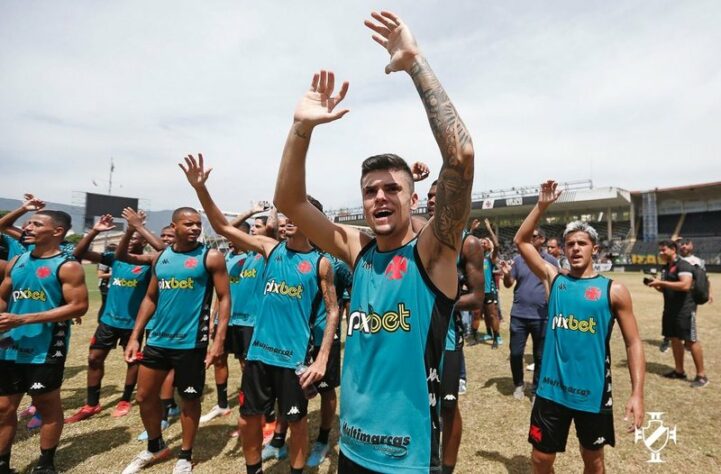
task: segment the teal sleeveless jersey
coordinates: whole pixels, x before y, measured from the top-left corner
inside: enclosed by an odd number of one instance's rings
[[[355,463],[373,471],[401,473],[440,471],[439,437],[440,381],[444,343],[450,320],[453,301],[437,290],[423,269],[416,247],[417,239],[393,251],[380,252],[374,239],[360,252],[355,265],[340,393],[340,446],[344,454]]]
[[[493,263],[487,252],[484,258],[483,264],[484,282],[484,293],[493,293],[497,291],[493,274]]]
[[[549,318],[547,324],[543,355],[537,395],[572,409],[595,413],[612,409],[610,361],[609,343],[614,321],[610,298],[611,280],[599,275],[595,277],[580,279],[560,274],[553,281],[548,302]]]
[[[255,252],[248,252],[237,262],[242,266],[238,267],[234,267],[232,276],[230,273],[231,269],[228,267],[230,280],[231,296],[231,316],[230,325],[235,326],[254,326],[259,307],[262,291],[263,277],[266,261],[262,254]]]
[[[21,254],[26,251],[26,247],[17,240],[13,238],[8,235],[0,233],[0,240],[2,244],[8,251],[7,261],[11,261],[14,257]]]
[[[245,263],[247,255],[245,252],[236,253],[234,252],[228,252],[225,257],[226,268],[228,273],[231,302],[229,325],[234,326],[239,325],[242,313],[241,309],[243,306],[243,300],[238,290],[242,276],[242,269]]]
[[[118,329],[133,329],[139,308],[146,293],[151,276],[151,267],[147,265],[137,265],[117,260],[112,253],[105,253],[101,259],[101,263],[110,266],[112,271],[106,302],[100,317],[102,323]]]
[[[299,252],[291,250],[284,242],[278,244],[269,255],[265,270],[263,293],[247,359],[260,361],[272,366],[293,368],[307,360],[311,331],[321,298],[319,285],[318,268],[321,257],[319,251]]]
[[[352,272],[347,264],[333,256],[325,253],[322,255],[330,261],[334,272],[334,283],[337,300],[340,305],[343,294],[349,291],[352,285]],[[312,331],[313,345],[317,347],[321,345],[326,326],[327,316],[325,300],[321,298]],[[333,341],[340,342],[340,320]]]
[[[12,288],[7,312],[20,315],[51,310],[64,304],[59,274],[60,267],[70,260],[62,253],[54,257],[34,258],[29,251],[19,256],[9,273],[12,280]],[[12,345],[0,349],[0,359],[26,364],[63,364],[67,354],[70,335],[70,325],[68,321],[30,324],[14,328],[5,333],[5,337],[12,341]]]
[[[171,246],[163,250],[154,264],[154,270],[158,283],[158,298],[155,312],[152,318],[154,323],[147,344],[151,346],[172,349],[191,349],[207,347],[208,341],[210,303],[213,290],[212,280],[206,266],[206,262],[209,249],[202,244],[194,249],[186,252],[176,252]]]

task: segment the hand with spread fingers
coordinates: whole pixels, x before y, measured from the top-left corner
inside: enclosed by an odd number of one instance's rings
[[[43,200],[36,198],[33,194],[27,193],[23,195],[24,200],[22,206],[26,211],[38,211],[43,209],[47,205]]]
[[[338,104],[343,101],[348,90],[349,84],[347,81],[343,82],[337,95],[333,95],[335,87],[335,74],[331,71],[321,70],[313,76],[311,86],[298,103],[294,112],[294,121],[311,127],[319,124],[331,122],[339,119],[350,111],[347,109],[337,109]]]
[[[385,48],[389,53],[391,57],[390,62],[385,68],[386,75],[397,71],[409,71],[417,55],[419,55],[420,51],[413,35],[407,25],[405,25],[399,17],[393,13],[388,11],[382,11],[379,13],[375,11],[371,13],[373,20],[365,20],[364,24],[369,28],[375,32],[372,37],[375,41]]]
[[[204,165],[204,160],[203,155],[199,153],[197,161],[191,154],[184,158],[186,166],[181,163],[178,165],[184,172],[189,183],[195,189],[204,187],[212,168],[205,170]]]
[[[113,220],[113,216],[109,214],[104,214],[106,215],[101,216],[97,222],[93,226],[93,230],[100,232],[104,232],[112,230],[116,227]]]
[[[558,183],[552,180],[549,180],[541,184],[541,188],[539,192],[538,200],[538,204],[539,208],[544,209],[552,204],[561,196],[562,190],[558,189]]]

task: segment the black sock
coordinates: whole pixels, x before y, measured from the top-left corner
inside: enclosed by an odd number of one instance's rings
[[[302,474],[303,472],[303,468],[292,468],[291,466],[290,473],[291,474]]]
[[[276,448],[280,448],[285,445],[286,432],[280,432],[282,433],[275,432],[277,433],[274,433],[273,437],[270,443],[271,446]]]
[[[8,452],[4,454],[0,455],[0,474],[8,474],[11,472],[10,469],[10,462],[11,452],[9,449]]]
[[[218,401],[218,406],[223,409],[228,408],[227,386],[227,382],[222,384],[216,384]]]
[[[135,384],[131,384],[126,384],[124,387],[123,395],[121,400],[123,401],[130,402],[134,388],[135,388]]]
[[[192,455],[192,449],[187,450],[181,449],[181,450],[178,456],[179,459],[183,459],[189,461],[191,461]]]
[[[320,428],[319,433],[317,440],[319,443],[328,444],[329,439],[330,429],[326,429]]]
[[[156,453],[160,451],[166,447],[166,445],[161,435],[160,437],[153,439],[148,439],[147,446],[147,450],[152,453]]]
[[[57,446],[43,450],[41,447],[41,452],[38,464],[39,467],[49,467],[54,469],[54,457],[57,447]]]
[[[97,406],[99,403],[101,385],[95,386],[87,386],[87,398],[86,403],[90,406]]]
[[[262,466],[262,462],[252,465],[246,464],[246,468],[247,474],[261,474],[263,473]]]
[[[445,465],[445,463],[442,467],[442,474],[452,474],[455,468],[455,465]]]

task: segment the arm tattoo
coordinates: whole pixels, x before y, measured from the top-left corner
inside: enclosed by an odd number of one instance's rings
[[[431,129],[438,144],[443,158],[443,165],[438,179],[436,212],[432,228],[435,236],[445,246],[458,250],[461,240],[461,233],[470,212],[471,196],[473,177],[473,148],[471,136],[445,91],[425,59],[421,57],[411,66],[410,74],[426,110]]]

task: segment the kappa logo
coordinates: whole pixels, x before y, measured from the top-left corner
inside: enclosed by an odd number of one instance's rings
[[[565,283],[560,283],[558,287],[559,291],[563,291],[567,289],[567,287]]]
[[[428,378],[427,376],[427,381],[430,382],[436,382],[440,383],[440,379],[436,368],[430,368]]]
[[[198,393],[193,386],[188,386],[184,391],[184,393],[191,394],[196,394]]]
[[[330,386],[326,383],[328,382],[323,381],[321,383],[320,381],[319,388],[327,388]]]
[[[287,411],[287,415],[295,415],[300,414],[300,411],[297,406],[292,406],[288,412]]]
[[[205,334],[201,337],[200,342],[206,342],[208,341],[208,337],[207,334]]]
[[[353,311],[348,318],[347,335],[352,336],[354,331],[360,331],[366,334],[375,334],[382,330],[392,333],[399,330],[410,333],[411,327],[409,320],[411,316],[411,312],[407,310],[404,303],[399,303],[396,311],[388,311],[382,314],[375,313],[371,308],[371,313],[367,313],[360,311]]]
[[[600,300],[602,293],[600,288],[596,287],[590,287],[586,289],[584,296],[586,300],[592,301],[596,301]]]
[[[444,397],[444,400],[451,401],[456,400],[456,397],[454,395],[450,394],[449,394]]]
[[[161,262],[161,264],[168,264],[170,263],[168,259],[166,258],[164,258]]]
[[[64,347],[65,345],[64,341],[60,340],[59,340],[53,345],[56,347]]]
[[[45,266],[40,266],[36,271],[36,273],[37,277],[43,279],[49,277],[52,273],[49,267]]]
[[[312,265],[309,261],[303,260],[305,261],[300,262],[297,267],[299,272],[305,274],[309,273],[312,269]]]
[[[602,435],[601,437],[598,437],[593,443],[593,445],[602,445],[605,443],[605,439]]]
[[[437,405],[437,401],[436,396],[434,393],[429,393],[429,406],[434,407]]]
[[[407,271],[407,267],[408,263],[407,258],[397,255],[392,258],[385,271],[386,279],[393,280],[397,280],[402,279]]]
[[[612,397],[609,397],[608,401],[606,402],[605,407],[612,407],[613,403]]]
[[[17,302],[21,300],[32,300],[45,302],[47,299],[46,294],[43,290],[35,291],[31,289],[27,288],[28,289],[19,289],[12,292],[13,301]]]
[[[32,390],[40,390],[46,388],[43,384],[39,382],[36,382],[32,384],[30,388]]]
[[[64,357],[62,351],[58,350],[51,356],[54,358]]]
[[[196,268],[198,264],[198,262],[197,258],[191,257],[190,257],[186,259],[184,263],[184,267],[190,269]]]
[[[182,290],[194,290],[194,283],[193,278],[189,277],[185,279],[178,279],[173,277],[169,279],[162,279],[158,281],[158,288],[161,290],[179,289]]]

